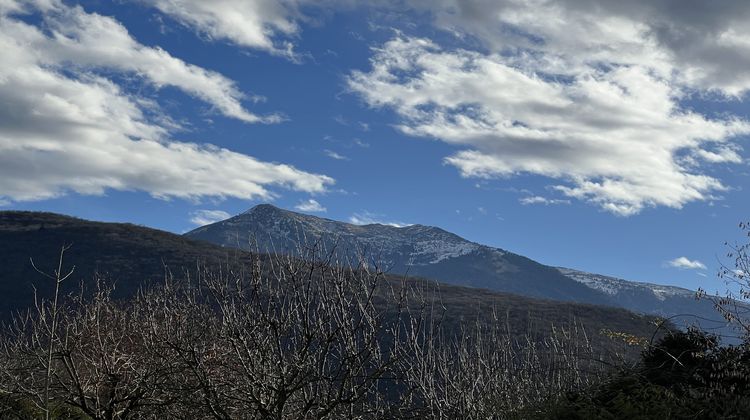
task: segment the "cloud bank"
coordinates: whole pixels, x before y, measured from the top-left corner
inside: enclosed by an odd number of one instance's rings
[[[242,95],[231,81],[217,73],[183,62],[160,48],[142,46],[114,19],[86,12],[80,7],[71,7],[56,1],[20,2],[4,0],[0,4],[0,50],[4,52],[0,65],[0,201],[27,201],[53,198],[72,192],[83,194],[104,194],[108,189],[145,191],[158,198],[183,198],[196,200],[205,197],[269,198],[275,194],[267,188],[278,186],[306,192],[321,192],[334,181],[329,177],[305,172],[288,165],[266,162],[216,146],[174,141],[170,136],[176,125],[148,98],[128,92],[117,80],[131,76],[152,87],[171,86],[208,103],[224,115],[248,122],[273,122],[274,117],[259,117],[244,109],[240,102]],[[38,26],[21,18],[31,13],[40,15]]]
[[[566,196],[589,201],[617,215],[634,215],[649,206],[681,207],[692,201],[708,199],[727,188],[720,180],[705,174],[699,166],[704,163],[737,162],[739,146],[731,139],[750,132],[750,124],[735,118],[713,119],[680,107],[680,90],[671,79],[662,78],[646,67],[633,65],[599,67],[590,65],[579,68],[577,73],[551,73],[556,68],[545,61],[553,59],[544,55],[527,60],[522,56],[443,48],[429,39],[400,36],[375,49],[369,71],[353,71],[348,79],[348,87],[372,107],[385,107],[395,110],[401,120],[398,128],[408,135],[438,139],[462,149],[444,160],[466,177],[508,177],[524,173],[540,175],[562,181],[554,187]]]

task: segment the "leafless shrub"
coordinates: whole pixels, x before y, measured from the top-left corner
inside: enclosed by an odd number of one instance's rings
[[[17,401],[33,401],[40,413],[50,416],[55,406],[74,407],[94,419],[161,418],[393,418],[397,417],[468,418],[508,418],[560,392],[585,386],[602,372],[601,360],[590,347],[582,327],[541,332],[539,337],[513,338],[503,320],[495,314],[461,324],[459,328],[445,326],[435,305],[407,280],[395,283],[370,263],[336,260],[336,253],[315,245],[299,249],[296,257],[252,255],[243,266],[201,267],[178,281],[168,274],[163,283],[122,302],[111,298],[111,288],[98,281],[95,288],[64,299],[41,302],[6,331],[0,347],[0,383],[4,392]]]
[[[404,317],[409,323],[402,330],[394,351],[397,355],[398,368],[410,390],[401,403],[420,417],[481,419],[496,418],[515,418],[522,413],[565,391],[580,389],[601,378],[607,369],[607,360],[593,350],[582,326],[576,324],[569,330],[554,327],[537,337],[530,336],[515,337],[510,334],[505,322],[493,309],[488,319],[479,317],[460,326],[457,330],[444,327],[442,316],[433,303],[423,301],[418,313]]]
[[[727,252],[725,256],[728,262],[721,262],[718,276],[727,286],[726,292],[722,295],[711,295],[701,288],[698,291],[698,297],[708,299],[713,303],[716,309],[728,323],[735,326],[746,337],[750,337],[750,240],[745,242],[735,243],[725,242]],[[750,222],[740,222],[739,227],[745,238],[750,238]]]
[[[165,327],[172,327],[186,312],[194,314],[191,318],[204,320],[205,324],[161,333],[165,337],[175,336],[180,338],[166,342],[167,349],[188,371],[186,389],[192,389],[201,400],[206,413],[216,418],[320,418],[330,416],[359,417],[378,414],[379,404],[377,385],[386,373],[391,362],[380,346],[386,333],[380,311],[372,303],[383,274],[362,269],[345,268],[321,257],[319,253],[304,259],[276,256],[263,267],[258,260],[245,272],[201,270],[197,279],[198,289],[185,290],[179,299],[151,297],[145,301],[160,301]],[[198,293],[188,297],[184,293]]]
[[[111,289],[98,280],[93,291],[82,288],[80,294],[62,299],[56,291],[51,301],[39,300],[35,309],[16,319],[6,332],[0,348],[2,352],[2,380],[7,392],[33,403],[45,418],[49,418],[55,406],[64,405],[77,408],[93,419],[131,418],[146,407],[165,405],[164,390],[170,379],[167,367],[147,356],[143,329],[143,312],[131,302],[116,302],[111,299]]]

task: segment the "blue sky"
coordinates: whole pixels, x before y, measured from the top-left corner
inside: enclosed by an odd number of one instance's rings
[[[342,221],[436,225],[474,241],[510,250],[543,262],[636,280],[722,290],[715,274],[727,240],[741,240],[737,224],[748,217],[748,156],[750,67],[750,5],[737,0],[710,7],[661,0],[628,2],[443,0],[436,1],[272,0],[203,2],[196,0],[86,1],[0,0],[0,202],[1,208],[53,211],[95,220],[132,222],[180,233],[264,202]]]

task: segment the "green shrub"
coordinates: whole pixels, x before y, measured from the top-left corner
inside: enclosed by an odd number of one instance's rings
[[[559,397],[542,411],[541,417],[565,419],[689,419],[750,419],[750,346],[746,343],[740,346],[721,346],[716,337],[697,330],[690,330],[686,332],[672,332],[644,351],[639,363],[632,367],[623,369],[598,385]]]

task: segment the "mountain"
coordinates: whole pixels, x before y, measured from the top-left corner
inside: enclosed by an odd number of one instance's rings
[[[0,213],[0,318],[7,319],[11,312],[29,307],[33,302],[33,284],[41,294],[48,294],[52,283],[34,271],[30,259],[42,270],[51,271],[56,267],[61,245],[72,245],[65,253],[65,267],[75,267],[74,275],[63,284],[66,293],[77,291],[80,282],[90,283],[96,275],[102,275],[116,282],[116,295],[122,299],[131,296],[141,287],[162,281],[168,268],[175,275],[175,279],[184,279],[183,273],[192,273],[199,263],[210,267],[219,264],[239,269],[250,261],[251,253],[222,247],[163,231],[125,223],[100,223],[49,213],[5,211]],[[599,333],[602,329],[648,337],[654,332],[654,318],[611,307],[539,299],[473,288],[442,284],[423,279],[389,276],[384,280],[391,289],[407,285],[421,292],[425,301],[436,307],[435,312],[443,312],[443,322],[457,329],[467,320],[481,316],[491,321],[493,311],[512,335],[521,336],[528,334],[544,335],[551,326],[568,327],[574,323],[584,326],[593,344],[600,348],[611,348],[616,343]],[[459,237],[440,231],[442,236],[455,239]],[[256,255],[263,262],[267,262],[270,256]]]
[[[402,227],[378,224],[355,225],[298,213],[263,204],[234,217],[187,232],[186,236],[224,246],[292,253],[302,244],[320,241],[330,247],[334,244],[352,259],[363,253],[387,266],[392,274],[405,274],[425,277],[447,283],[540,298],[614,306],[642,313],[674,318],[677,324],[682,326],[698,324],[710,331],[732,334],[709,301],[696,301],[694,291],[675,287],[636,282],[564,268],[549,267],[512,252],[475,243],[436,227],[417,225]]]
[[[597,304],[613,304],[608,295],[564,275],[554,268],[543,265],[523,256],[500,249],[471,242],[440,228],[420,225],[401,227],[380,224],[356,225],[288,211],[265,203],[232,218],[199,228],[185,234],[188,238],[206,241],[226,247],[236,247],[240,249],[296,253],[300,246],[319,242],[330,248],[336,247],[340,254],[355,261],[362,255],[386,268],[390,274],[421,276],[446,283],[549,299]]]
[[[57,267],[61,246],[71,245],[65,255],[63,272],[75,267],[73,276],[63,283],[63,293],[75,291],[81,282],[89,282],[97,275],[116,281],[116,294],[120,296],[132,295],[140,286],[163,280],[167,268],[180,275],[184,269],[194,269],[198,262],[216,262],[226,260],[229,253],[227,249],[196,241],[174,234],[131,224],[94,222],[51,213],[11,211],[2,211],[0,215],[0,314],[5,315],[14,310],[26,308],[32,301],[35,287],[42,296],[49,294],[53,282],[35,271],[31,261],[41,270],[50,273]]]
[[[678,326],[700,325],[703,329],[728,335],[733,334],[732,330],[726,327],[726,323],[715,309],[710,301],[704,299],[696,300],[696,292],[679,287],[629,281],[623,279],[566,268],[557,268],[562,274],[591,288],[609,295],[618,306],[637,312],[650,314],[670,318]]]

